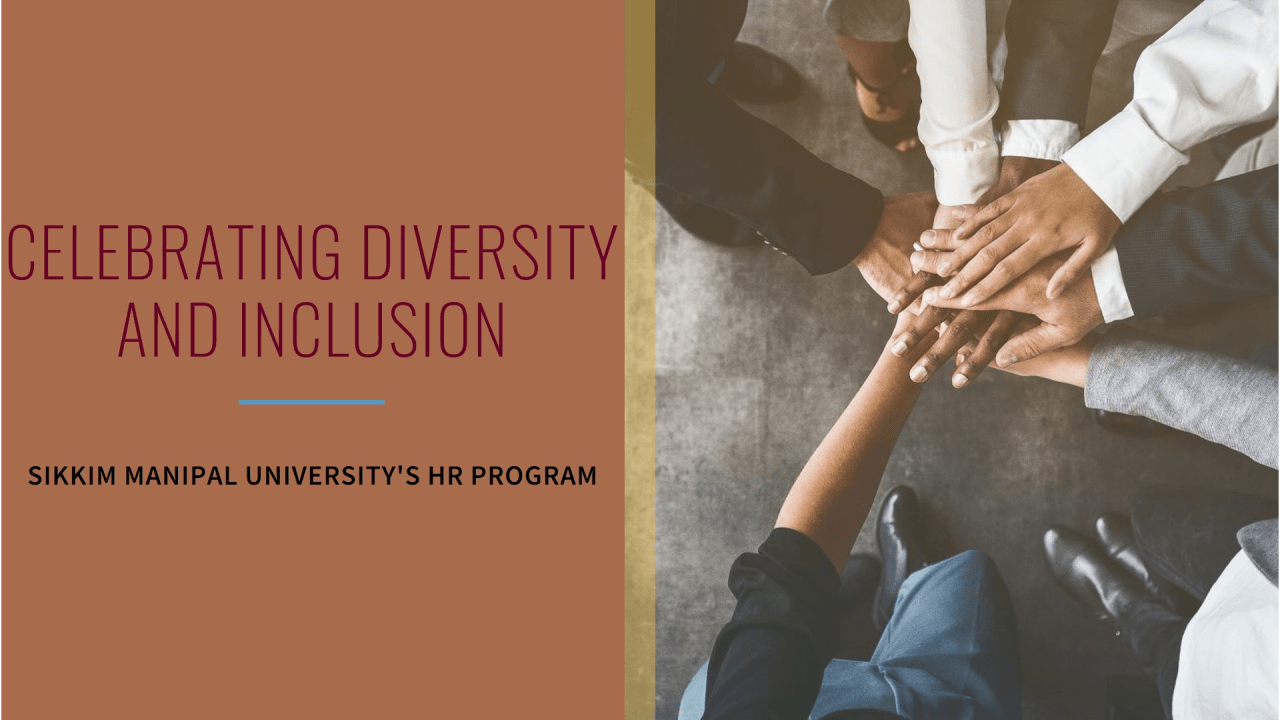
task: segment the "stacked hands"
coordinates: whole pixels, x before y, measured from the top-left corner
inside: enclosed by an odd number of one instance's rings
[[[923,383],[954,355],[957,367],[951,382],[958,389],[968,385],[994,360],[999,368],[1082,385],[1091,343],[1086,337],[1104,321],[1090,271],[1091,264],[1105,252],[1120,225],[1119,219],[1068,166],[1050,161],[1013,157],[1002,160],[1000,181],[973,206],[937,207],[931,229],[923,231],[908,258],[913,274],[901,278],[896,289],[889,291],[886,274],[870,272],[871,259],[857,263],[870,283],[889,303],[890,313],[905,313],[889,342],[892,354],[903,357],[927,341],[933,344],[909,371],[912,380]],[[905,228],[928,227],[922,208],[932,207],[930,193],[888,198],[876,239],[902,249]]]

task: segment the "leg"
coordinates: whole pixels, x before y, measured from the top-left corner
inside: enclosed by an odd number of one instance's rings
[[[901,589],[894,613],[871,660],[892,687],[900,713],[911,718],[970,718],[1021,719],[1021,702],[1016,621],[1009,593],[993,561],[982,552],[969,551],[911,574]]]
[[[1189,619],[1171,611],[1162,604],[1152,601],[1144,601],[1136,604],[1120,617],[1121,632],[1133,656],[1156,682],[1162,705],[1168,718],[1172,718],[1172,698],[1177,673],[1182,637]]]
[[[678,713],[678,720],[700,720],[704,712],[705,706],[706,685],[708,668],[708,663],[704,662],[694,676],[683,693]]]
[[[918,92],[913,83],[903,81],[909,76],[903,72],[908,64],[904,55],[909,16],[908,3],[900,0],[828,0],[824,9],[824,16],[833,31],[852,72],[860,108],[865,119],[873,123],[918,122],[918,116],[914,110],[919,101]],[[903,153],[920,146],[913,127],[902,129],[908,136],[888,144]]]
[[[1213,583],[1239,550],[1235,533],[1242,527],[1255,521],[1276,516],[1276,501],[1256,496],[1207,488],[1184,488],[1161,486],[1140,491],[1130,505],[1135,537],[1142,557],[1150,569],[1192,595],[1198,601],[1202,601]]]

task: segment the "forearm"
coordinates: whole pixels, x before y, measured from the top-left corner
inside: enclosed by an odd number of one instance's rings
[[[790,255],[813,276],[833,272],[849,264],[868,243],[880,220],[884,200],[880,192],[859,179],[824,162],[778,128],[752,115],[702,80],[673,72],[659,77],[656,95],[657,114],[656,163],[657,182],[703,205],[728,213]]]
[[[1014,0],[1009,9],[1006,25],[1008,51],[1001,101],[1001,116],[1007,120],[1058,120],[1073,124],[1077,129],[1084,124],[1094,68],[1110,34],[1117,0]]]
[[[837,568],[842,566],[871,507],[890,455],[923,386],[910,381],[909,369],[931,342],[922,342],[906,357],[894,357],[886,347],[868,378],[804,467],[785,500],[776,525],[797,530],[814,540]]]
[[[1222,355],[1172,346],[1126,328],[1116,328],[1098,343],[1089,360],[1085,388],[1085,402],[1089,407],[1142,416],[1240,451],[1256,461],[1273,468],[1277,467],[1277,380],[1276,371]]]
[[[1194,145],[1240,126],[1276,117],[1277,77],[1275,54],[1277,17],[1275,0],[1208,0],[1197,7],[1140,55],[1134,74],[1134,96],[1129,105],[1066,153],[1063,159],[1122,222],[1126,220],[1188,159],[1187,152]]]
[[[1277,281],[1277,169],[1273,166],[1194,189],[1166,193],[1149,200],[1117,234],[1114,242],[1118,259],[1117,283],[1137,318],[1154,317],[1196,306],[1276,293]]]
[[[973,203],[997,182],[999,174],[999,151],[992,122],[998,106],[998,92],[990,75],[987,58],[985,4],[980,1],[938,3],[927,0],[911,0],[910,45],[916,52],[922,99],[918,134],[934,169],[934,186],[939,202],[947,206]]]

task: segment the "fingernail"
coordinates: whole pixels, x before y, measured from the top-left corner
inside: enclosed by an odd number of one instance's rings
[[[921,238],[921,243],[927,247],[931,247],[935,244],[936,234],[933,230],[928,230],[923,232]]]
[[[956,362],[958,366],[964,364],[965,354],[957,354],[956,358]]]
[[[940,336],[946,332],[948,325],[946,322],[943,322],[938,324],[938,332]]]
[[[920,252],[913,252],[910,258],[910,261],[913,269],[918,269],[919,266],[923,259],[923,254]]]
[[[976,300],[974,296],[970,295],[966,295],[961,302],[964,307],[969,307],[976,304]]]
[[[938,295],[937,289],[933,288],[928,288],[924,293],[922,297],[925,303],[932,303],[937,299]]]
[[[953,377],[952,384],[956,389],[966,387],[969,382],[968,376],[962,373],[956,373]]]
[[[918,242],[914,242],[916,243],[913,243],[913,249],[916,251],[924,251],[924,247]]]
[[[900,341],[894,345],[891,351],[895,356],[902,356],[907,352],[908,348],[906,341]]]
[[[1001,356],[997,358],[997,362],[1000,367],[1006,367],[1017,362],[1017,357],[1012,355],[1007,356]]]
[[[910,378],[916,382],[923,382],[928,376],[927,370],[922,366],[915,366],[910,373]]]
[[[901,301],[895,300],[890,302],[888,306],[888,311],[891,313],[897,313],[901,308]]]

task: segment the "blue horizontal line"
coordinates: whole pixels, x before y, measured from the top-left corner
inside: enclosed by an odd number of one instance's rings
[[[387,402],[381,399],[242,399],[237,402],[242,406],[382,406]]]

